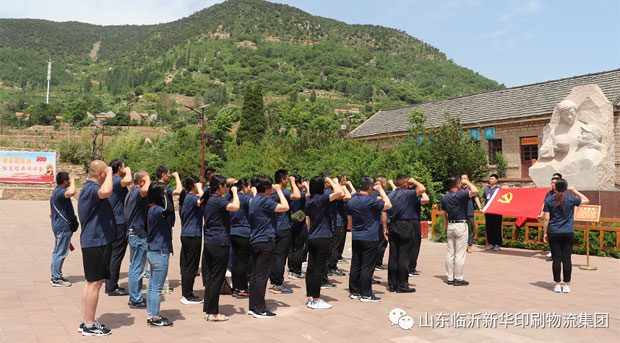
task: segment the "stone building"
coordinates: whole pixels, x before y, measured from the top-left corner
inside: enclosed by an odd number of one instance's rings
[[[491,170],[495,170],[495,152],[502,152],[508,161],[507,178],[523,181],[529,181],[528,169],[538,157],[538,150],[541,146],[543,135],[543,127],[549,122],[555,105],[564,99],[570,92],[573,87],[590,84],[597,84],[612,104],[614,113],[615,163],[616,185],[620,185],[620,69],[603,72],[480,93],[414,105],[402,108],[381,110],[349,134],[350,138],[371,142],[385,142],[394,138],[410,136],[407,130],[409,126],[408,117],[412,110],[419,110],[425,115],[427,127],[437,127],[443,123],[445,111],[451,116],[459,117],[463,127],[474,139],[479,141],[487,151]]]

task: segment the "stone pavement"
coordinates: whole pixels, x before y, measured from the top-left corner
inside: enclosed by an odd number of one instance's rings
[[[74,283],[70,288],[52,288],[49,283],[53,235],[50,228],[49,203],[45,201],[20,201],[0,200],[0,272],[2,276],[2,288],[0,292],[0,340],[4,342],[60,342],[83,341],[136,342],[376,342],[577,342],[582,341],[617,342],[620,335],[620,261],[616,259],[593,257],[590,263],[598,267],[597,271],[580,271],[577,266],[585,264],[585,256],[573,255],[573,280],[571,294],[552,293],[551,263],[544,260],[544,252],[504,248],[499,252],[484,252],[481,247],[474,247],[474,253],[466,255],[465,278],[472,284],[465,288],[445,285],[444,259],[445,245],[424,240],[419,262],[421,275],[409,279],[418,292],[411,294],[388,293],[386,289],[387,271],[380,271],[375,274],[382,284],[373,286],[376,295],[384,299],[379,303],[362,303],[347,298],[348,277],[334,277],[337,288],[322,291],[324,298],[334,306],[332,310],[310,310],[305,307],[305,284],[303,280],[285,280],[295,292],[286,296],[267,293],[268,306],[278,314],[276,319],[255,319],[247,315],[248,301],[221,295],[220,311],[230,317],[230,321],[221,323],[203,321],[202,305],[180,305],[180,291],[179,254],[172,255],[169,272],[170,282],[175,289],[162,303],[162,314],[175,322],[173,327],[161,328],[146,327],[146,311],[127,308],[128,297],[110,297],[101,292],[97,316],[100,321],[112,329],[112,335],[100,338],[80,336],[76,331],[81,315],[81,292],[83,284],[83,273],[78,234],[71,240],[76,250],[69,253],[63,268],[65,277]],[[414,320],[414,328],[409,331],[390,325],[387,314],[395,307],[403,308]],[[121,269],[121,287],[127,287],[128,253]],[[433,327],[420,327],[420,319],[427,315],[434,320]],[[175,228],[174,245],[176,252],[180,250],[179,228]],[[197,278],[196,295],[203,296],[201,282]],[[339,264],[341,268],[348,273],[349,264]],[[594,321],[595,313],[603,313],[595,317],[608,323]],[[548,328],[558,324],[569,328]],[[469,328],[453,328],[456,326],[473,326]],[[609,328],[587,327],[605,325]],[[544,314],[541,324],[537,317]]]

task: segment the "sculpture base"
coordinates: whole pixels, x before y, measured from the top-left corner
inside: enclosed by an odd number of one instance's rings
[[[606,218],[620,218],[620,191],[585,191],[577,189],[582,193],[590,200],[590,205],[601,205],[601,217]]]

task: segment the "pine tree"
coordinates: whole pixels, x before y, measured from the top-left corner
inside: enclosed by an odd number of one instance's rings
[[[258,84],[254,85],[248,84],[244,90],[242,111],[240,125],[237,134],[237,141],[239,145],[246,141],[257,143],[261,140],[266,130],[266,119],[264,111],[264,105],[262,91],[262,87]]]
[[[315,90],[312,90],[309,100],[314,103],[315,102],[317,98]]]

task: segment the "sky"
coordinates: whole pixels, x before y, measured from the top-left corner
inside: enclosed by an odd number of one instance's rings
[[[381,0],[271,0],[275,2],[291,5],[311,14],[334,19],[351,24],[370,24],[399,29],[439,49],[456,63],[510,87],[620,68],[620,27],[617,22],[620,15],[620,0]],[[0,0],[0,18],[34,18],[58,21],[78,21],[101,25],[136,24],[152,24],[173,21],[222,1],[218,0],[56,0]]]

